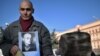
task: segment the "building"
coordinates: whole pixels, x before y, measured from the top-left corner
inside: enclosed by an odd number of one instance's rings
[[[83,25],[77,25],[77,27],[67,30],[63,32],[56,33],[56,38],[58,42],[59,40],[61,35],[65,34],[66,33],[77,31],[77,29],[80,29],[80,31],[89,33],[91,36],[91,43],[93,51],[97,54],[100,54],[100,20],[96,20],[98,21],[93,22]]]

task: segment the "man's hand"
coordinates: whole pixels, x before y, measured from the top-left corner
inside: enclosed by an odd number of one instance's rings
[[[12,47],[10,51],[10,53],[14,56],[15,56],[18,50],[19,49],[17,45],[16,45],[12,46]]]

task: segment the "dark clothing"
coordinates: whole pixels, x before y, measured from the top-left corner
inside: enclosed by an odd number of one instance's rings
[[[91,45],[90,36],[88,33],[84,32],[70,32],[72,33],[67,33],[62,35],[59,42],[60,52],[61,50],[61,56],[92,56],[91,53],[95,55],[96,54],[92,53],[92,49]]]
[[[4,29],[3,31],[2,27],[0,27],[0,48],[2,51],[4,55],[5,53],[5,56],[9,56],[8,53],[9,55],[9,51],[11,46],[10,45],[12,44],[9,44],[5,43],[4,36],[5,38],[4,33]]]
[[[3,55],[6,56],[11,56],[10,51],[10,50],[12,46],[12,45],[7,43],[3,43],[0,45],[0,49],[2,49]]]
[[[50,42],[51,38],[50,40],[50,34],[47,28],[41,23],[35,20],[31,23],[33,24],[31,25],[28,32],[37,31],[38,31],[39,38],[40,50],[41,56],[45,56],[52,55],[53,54],[52,49],[51,40]],[[7,27],[5,31],[6,36],[5,40],[6,38],[7,43],[11,43],[9,44],[16,45],[14,44],[18,45],[18,33],[19,31],[23,32],[20,24],[20,20],[18,20],[12,23]]]

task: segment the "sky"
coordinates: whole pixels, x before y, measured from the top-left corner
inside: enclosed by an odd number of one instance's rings
[[[98,18],[100,21],[100,0],[30,0],[33,4],[33,6],[35,10],[34,14],[33,15],[35,19],[43,23],[49,30],[49,31],[53,31],[54,28],[57,32],[61,32],[67,30],[76,26],[77,25],[82,25],[87,24],[91,22],[96,21]],[[22,0],[0,0],[0,25],[1,27],[5,27],[5,23],[9,23],[9,24],[16,20],[18,20],[20,15],[19,13],[19,9],[20,1]]]

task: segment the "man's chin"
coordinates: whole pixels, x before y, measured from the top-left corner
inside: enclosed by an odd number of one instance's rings
[[[29,20],[31,18],[25,17],[21,18],[24,20]]]

